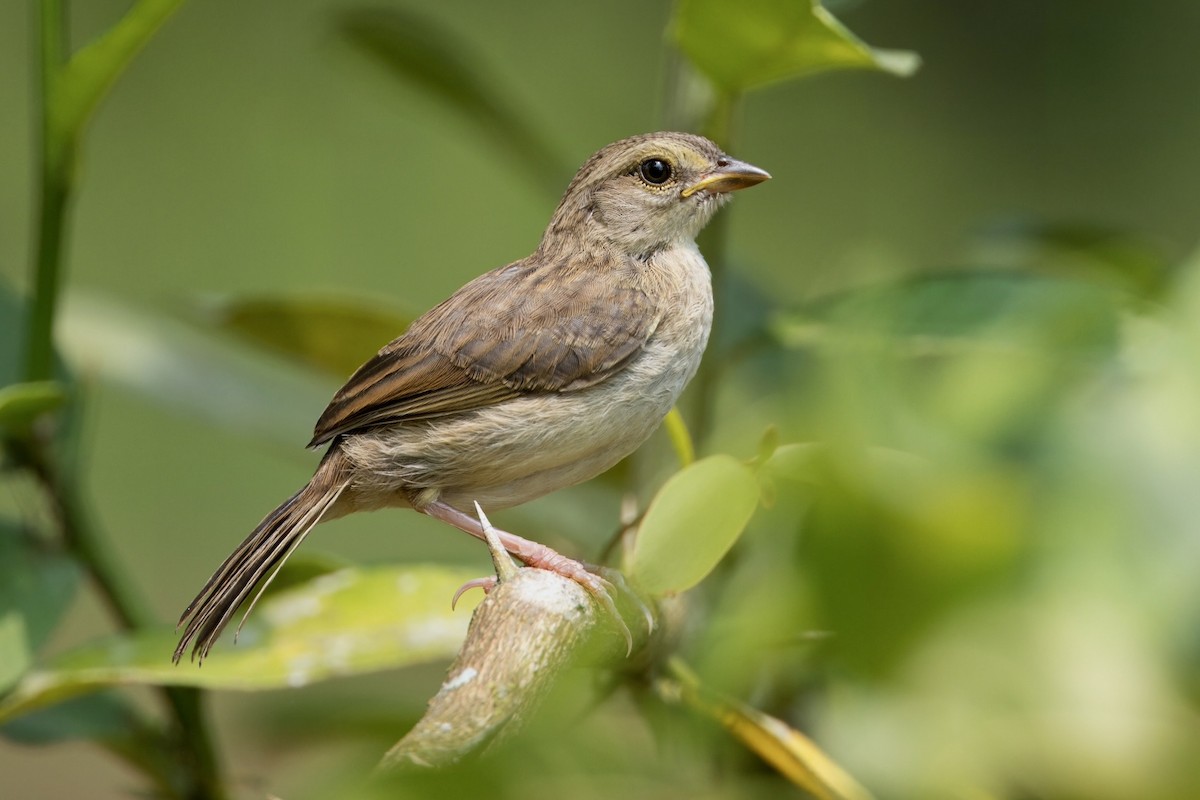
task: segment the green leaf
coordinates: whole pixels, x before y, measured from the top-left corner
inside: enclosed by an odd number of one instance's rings
[[[53,381],[41,381],[16,384],[0,388],[0,432],[14,432],[26,429],[38,416],[61,407],[66,399],[65,391],[61,385]]]
[[[433,566],[410,566],[343,570],[265,599],[247,623],[236,646],[227,641],[203,663],[172,664],[171,657],[178,635],[168,628],[115,636],[65,654],[47,667],[28,672],[9,696],[0,701],[0,721],[106,686],[147,684],[201,687],[211,689],[256,690],[296,687],[335,677],[412,665],[454,656],[465,636],[471,609],[450,610],[450,600],[457,588],[478,573]]]
[[[412,319],[391,309],[359,300],[319,296],[302,297],[269,297],[234,299],[215,303],[206,309],[206,318],[217,327],[236,336],[341,379],[350,375],[384,345],[403,333]]]
[[[739,537],[756,508],[760,491],[753,473],[735,458],[724,454],[701,459],[672,476],[654,498],[639,529],[628,570],[634,582],[650,594],[661,595],[683,591],[695,585],[711,571]]]
[[[75,698],[52,707],[39,710],[12,721],[0,728],[0,733],[11,741],[31,745],[43,745],[82,739],[97,740],[112,739],[125,736],[141,722],[136,710],[121,696],[114,692],[98,692],[87,696]]]
[[[984,231],[972,245],[969,261],[992,269],[1036,274],[1099,283],[1144,299],[1160,301],[1170,288],[1176,271],[1175,265],[1168,261],[1153,242],[1138,234],[1097,225],[1052,223],[1045,220],[1007,220]]]
[[[670,29],[671,37],[698,69],[719,87],[729,92],[739,92],[779,81],[797,78],[833,69],[876,69],[902,76],[912,75],[921,63],[915,52],[873,49],[856,37],[815,0],[745,0],[735,3],[728,0],[679,0]]]
[[[455,36],[450,30],[428,17],[400,8],[353,11],[342,16],[342,30],[348,38],[398,76],[412,82],[466,117],[472,129],[484,132],[508,152],[521,174],[534,178],[549,195],[557,197],[571,174],[570,168],[554,156],[554,149],[524,115],[502,100],[506,93],[495,85],[495,71],[469,57],[477,48]]]
[[[183,0],[140,0],[120,20],[98,39],[78,51],[65,65],[53,83],[49,114],[52,126],[60,137],[71,138],[77,135],[99,101],[129,63],[167,19],[178,9]]]
[[[180,796],[178,784],[178,769],[159,723],[143,712],[130,698],[113,691],[102,691],[85,696],[73,698],[52,707],[40,709],[0,726],[0,735],[21,745],[44,746],[71,741],[85,740],[101,746],[145,775],[152,778],[162,791],[154,796]]]
[[[1046,355],[1092,356],[1109,352],[1118,342],[1120,298],[1108,285],[1019,272],[965,271],[921,275],[902,281],[859,289],[817,300],[802,309],[776,318],[775,333],[785,344],[798,347],[832,344],[839,347],[880,346],[903,348],[908,355],[923,356],[1002,348],[1023,350]]]
[[[32,665],[37,650],[54,629],[72,601],[79,579],[79,570],[73,561],[64,555],[42,549],[38,543],[25,535],[12,522],[0,520],[0,693],[13,686]]]

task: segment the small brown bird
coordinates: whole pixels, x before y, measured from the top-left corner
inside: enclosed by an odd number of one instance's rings
[[[277,569],[316,524],[351,512],[407,506],[482,539],[482,525],[470,511],[476,503],[488,510],[513,506],[596,476],[635,450],[656,429],[698,367],[712,324],[712,294],[709,270],[693,239],[732,192],[768,180],[768,172],[728,157],[711,141],[691,134],[663,132],[623,139],[593,154],[570,183],[534,254],[474,279],[416,321],[350,377],[319,418],[309,447],[330,445],[309,483],[268,515],[218,569],[180,617],[187,625],[173,658],[177,662],[193,641],[192,657],[204,658],[241,603],[272,568]],[[549,569],[576,580],[611,609],[606,580],[545,546],[499,530],[503,546],[527,565]]]

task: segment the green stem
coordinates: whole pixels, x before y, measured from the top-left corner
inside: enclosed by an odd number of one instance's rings
[[[40,76],[41,102],[40,115],[40,192],[37,247],[33,264],[33,301],[27,327],[25,376],[28,381],[48,380],[54,376],[53,325],[58,295],[69,193],[70,142],[57,127],[54,118],[58,81],[64,62],[66,28],[61,0],[42,0],[40,35],[41,53]]]
[[[48,444],[38,440],[35,432],[31,441],[24,443],[21,452],[22,463],[33,473],[49,498],[63,540],[71,552],[86,565],[93,580],[108,609],[123,628],[134,629],[153,626],[157,622],[148,605],[134,588],[134,584],[99,535],[88,517],[77,486],[64,470],[58,468],[52,461]]]
[[[47,443],[32,438],[18,445],[21,461],[35,476],[49,498],[63,539],[72,553],[85,565],[98,591],[112,614],[124,629],[144,629],[157,625],[157,619],[100,535],[86,512],[86,505],[77,486],[64,470],[55,467]],[[179,796],[188,800],[214,800],[225,797],[216,752],[204,711],[201,692],[195,689],[163,686],[161,690],[173,718],[173,737],[180,768]]]
[[[62,0],[40,0],[40,191],[37,242],[32,267],[33,295],[26,333],[26,381],[51,380],[55,370],[53,327],[59,295],[75,157],[80,119],[73,126],[63,119],[61,89],[67,54],[66,27]],[[51,445],[34,431],[24,442],[11,443],[25,466],[36,476],[51,500],[64,542],[89,572],[103,600],[123,628],[136,629],[155,625],[157,620],[90,519],[76,483],[74,470],[63,469],[54,463]],[[177,795],[188,800],[219,800],[226,796],[199,690],[164,686],[162,692],[172,719],[171,745],[179,767]]]

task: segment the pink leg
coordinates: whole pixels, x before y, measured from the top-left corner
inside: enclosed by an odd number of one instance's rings
[[[612,598],[613,586],[609,581],[589,570],[583,563],[566,557],[547,546],[493,527],[495,533],[506,550],[528,566],[553,572],[578,583],[594,597],[616,620],[626,641],[628,652],[632,651],[632,635],[618,611]],[[486,541],[483,525],[480,520],[439,501],[435,501],[421,509],[422,513],[444,522],[477,538]]]

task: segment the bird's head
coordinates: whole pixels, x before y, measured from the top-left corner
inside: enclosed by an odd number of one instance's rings
[[[685,133],[661,132],[624,139],[599,150],[581,168],[566,191],[543,240],[543,245],[571,246],[573,240],[607,243],[630,255],[644,257],[679,243],[691,242],[732,191],[752,186],[771,178],[766,171],[727,156],[714,143],[703,137]]]

